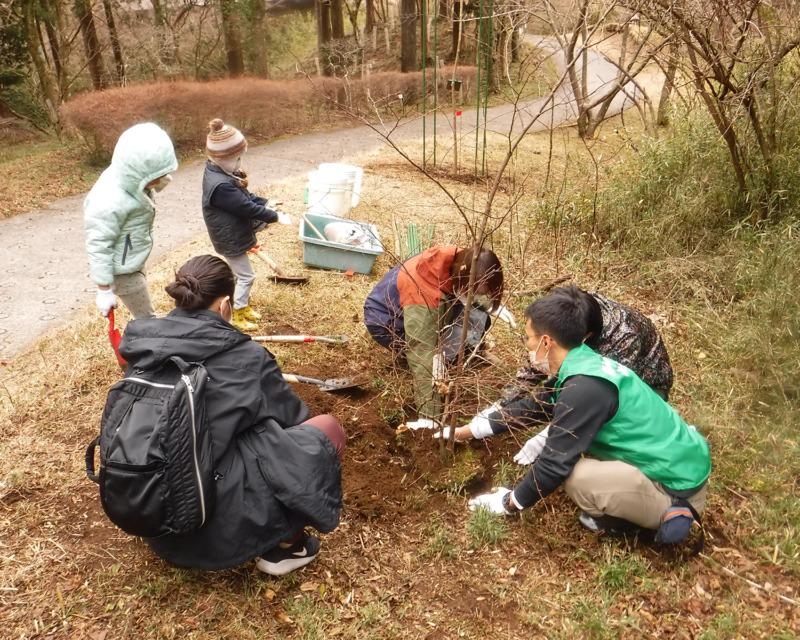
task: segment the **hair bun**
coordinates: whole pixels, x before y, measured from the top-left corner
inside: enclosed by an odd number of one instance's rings
[[[209,127],[212,132],[220,131],[225,125],[223,119],[215,118],[209,123]]]
[[[200,292],[200,283],[198,279],[194,276],[189,274],[185,274],[180,276],[177,280],[177,282],[183,285],[186,289],[192,293],[196,294]]]

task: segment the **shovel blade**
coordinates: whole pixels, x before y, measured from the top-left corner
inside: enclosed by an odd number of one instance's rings
[[[282,284],[295,285],[300,285],[305,284],[309,281],[309,277],[304,277],[296,276],[298,277],[286,276],[277,276],[277,275],[270,278],[273,282]]]
[[[115,326],[114,311],[112,308],[108,315],[109,322],[108,333],[110,341],[119,365],[124,368],[127,363],[126,361],[119,352],[119,345],[121,341],[121,335],[119,330]]]
[[[331,392],[354,388],[360,386],[364,382],[358,378],[334,378],[323,380],[319,387],[321,391]]]

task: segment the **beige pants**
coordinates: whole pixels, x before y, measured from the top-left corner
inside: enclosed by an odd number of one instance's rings
[[[585,457],[577,463],[565,484],[565,490],[572,500],[584,511],[595,518],[605,515],[618,517],[646,528],[655,530],[659,528],[662,516],[672,503],[672,497],[664,491],[660,484],[653,482],[635,467],[620,461],[602,461]],[[706,499],[706,484],[702,489],[687,500],[700,513],[704,510]]]
[[[112,288],[114,292],[122,301],[131,313],[133,319],[148,318],[156,318],[155,311],[149,293],[147,279],[143,270],[128,274],[116,274]]]

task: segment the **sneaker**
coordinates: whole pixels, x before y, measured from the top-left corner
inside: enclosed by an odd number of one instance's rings
[[[319,540],[315,537],[304,533],[302,537],[288,548],[276,547],[265,553],[257,562],[257,569],[265,573],[275,576],[283,576],[312,562],[318,553],[320,545]]]
[[[246,320],[252,322],[256,322],[262,319],[262,315],[256,311],[249,305],[242,309],[243,315]]]
[[[618,538],[635,536],[642,532],[643,528],[629,521],[617,517],[606,515],[599,517],[592,516],[585,512],[581,511],[578,518],[580,524],[593,533],[597,533],[602,532],[609,536]]]
[[[581,511],[578,517],[579,523],[585,528],[593,533],[599,533],[603,528],[600,523],[598,518],[592,516],[585,512]]]
[[[252,331],[257,329],[257,325],[247,319],[245,315],[245,309],[234,309],[231,321],[231,325],[240,331],[244,332],[247,331]]]

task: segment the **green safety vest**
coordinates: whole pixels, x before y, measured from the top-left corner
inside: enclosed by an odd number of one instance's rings
[[[618,388],[619,406],[616,415],[602,426],[588,450],[600,460],[619,460],[636,467],[652,480],[658,482],[675,491],[682,491],[700,487],[707,479],[711,470],[709,446],[702,435],[688,426],[670,405],[665,402],[646,384],[628,368],[608,358],[601,356],[585,345],[581,345],[568,353],[559,370],[555,387],[556,398],[570,376],[587,375],[607,380]]]

